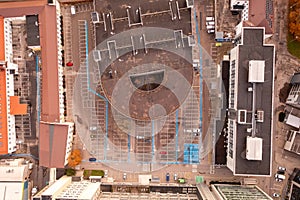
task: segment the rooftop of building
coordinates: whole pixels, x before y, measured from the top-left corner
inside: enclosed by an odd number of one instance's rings
[[[32,15],[41,13],[44,8],[45,5],[47,5],[47,0],[24,0],[22,1],[5,1],[5,3],[0,3],[0,10],[1,16],[6,17],[17,17],[27,15]]]
[[[7,126],[8,128],[7,121],[7,106],[6,93],[7,95],[6,86],[6,71],[5,69],[1,69],[1,65],[0,67],[0,107],[1,111],[0,116],[0,136],[1,134],[0,141],[0,154],[7,154],[8,152],[8,139]],[[0,32],[4,32],[2,31],[0,31]]]
[[[11,199],[16,200],[23,200],[25,191],[23,190],[28,190],[28,186],[26,187],[25,188],[25,183],[27,186],[27,183],[19,182],[0,182],[0,199],[7,200]]]
[[[100,182],[93,182],[85,180],[75,181],[72,177],[64,176],[57,180],[53,183],[54,184],[49,185],[42,189],[39,193],[35,195],[35,197],[50,196],[55,196],[56,199],[87,199],[92,199],[96,193],[100,190]]]
[[[27,165],[17,166],[6,166],[0,165],[0,181],[5,182],[21,182],[25,181],[25,180],[28,176],[28,167]]]
[[[3,3],[0,3],[0,10],[1,16],[5,17],[17,17],[27,15],[38,15],[40,39],[40,45],[42,48],[41,52],[42,62],[42,71],[43,73],[41,94],[42,98],[41,109],[41,120],[45,121],[54,122],[59,122],[59,94],[58,87],[58,59],[57,36],[57,29],[56,6],[47,5],[47,0],[25,0],[23,1],[11,1]],[[2,44],[0,41],[0,47]]]
[[[261,27],[265,27],[266,29],[266,34],[269,34],[273,33],[272,27],[273,25],[273,7],[269,0],[262,0],[264,1],[258,0],[250,0],[249,2],[249,6],[248,19],[256,26]]]
[[[27,38],[27,42],[28,46],[39,46],[40,44],[39,27],[38,15],[28,15],[27,17],[26,15],[26,20]]]
[[[68,137],[69,124],[67,123],[62,124],[58,123],[53,123],[41,122],[40,124],[39,149],[39,162],[40,166],[48,167],[63,168],[64,168],[65,164],[65,155]]]
[[[102,200],[121,199],[131,200],[136,199],[146,199],[144,200],[159,199],[178,200],[198,200],[198,198],[196,194],[183,194],[163,193],[156,192],[150,193],[136,193],[116,192],[102,192],[100,197],[101,199]]]
[[[297,72],[296,74],[295,72],[291,79],[290,83],[293,84],[300,84],[300,72]]]
[[[243,199],[251,199],[268,200],[272,200],[272,198],[270,197],[264,192],[259,188],[256,186],[250,185],[244,186],[246,185],[235,185],[219,184],[216,184],[212,185],[213,190],[219,197],[219,198],[228,200]]]
[[[129,30],[133,27],[141,27],[138,21],[138,16],[136,11],[140,8],[141,12],[139,13],[141,18],[142,23],[142,27],[164,27],[169,29],[178,30],[182,30],[184,35],[189,35],[192,33],[191,26],[187,23],[182,23],[182,21],[189,22],[191,21],[191,14],[190,9],[187,8],[185,0],[178,0],[178,5],[180,9],[180,19],[171,20],[170,11],[170,4],[166,1],[138,1],[132,0],[112,1],[106,0],[108,6],[103,6],[103,0],[94,0],[95,4],[95,11],[99,13],[99,20],[101,23],[96,28],[96,45],[111,37],[109,33],[111,31],[115,34]],[[113,31],[108,19],[109,13],[112,13],[114,21],[114,26]],[[104,30],[103,20],[105,20],[107,25],[107,30]],[[130,17],[130,20],[128,20],[128,12]],[[131,25],[136,23],[137,26]]]
[[[100,182],[94,182],[94,183],[90,181],[79,181],[77,182],[73,182],[65,188],[63,190],[57,197],[57,198],[66,199],[92,199],[92,198],[97,190],[100,188]]]
[[[242,43],[237,46],[237,50],[238,60],[236,64],[236,72],[238,68],[238,78],[236,81],[238,82],[237,93],[237,110],[247,110],[246,123],[237,123],[236,135],[236,142],[235,156],[236,154],[235,174],[240,174],[271,175],[272,133],[273,93],[274,53],[275,49],[273,45],[268,45],[264,44],[264,28],[246,27],[248,28],[243,28]],[[252,128],[251,124],[252,120],[253,92],[255,95],[255,111],[260,110],[264,111],[263,118],[263,122],[256,122],[256,137],[263,139],[262,152],[262,160],[246,160],[246,140],[247,136],[251,136],[251,133],[246,132],[247,128]],[[249,61],[264,61],[264,81],[255,84],[255,90],[249,92],[249,88],[254,86],[248,81],[249,69]],[[235,111],[228,115],[230,119],[236,119],[238,114]]]

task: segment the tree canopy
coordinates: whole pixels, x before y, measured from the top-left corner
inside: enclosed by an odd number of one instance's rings
[[[289,30],[292,35],[293,35],[296,40],[300,41],[300,0],[289,0],[290,11],[289,16]]]
[[[80,164],[82,159],[81,155],[81,151],[78,149],[74,149],[76,150],[73,150],[68,158],[68,165],[71,167],[75,167],[76,165]]]

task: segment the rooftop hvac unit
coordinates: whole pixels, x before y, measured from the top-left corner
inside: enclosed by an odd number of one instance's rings
[[[94,60],[97,62],[101,60],[101,57],[100,50],[94,50],[93,53]]]
[[[99,16],[97,12],[92,12],[91,14],[92,22],[94,23],[98,23],[99,21]]]
[[[256,114],[256,118],[257,122],[263,122],[264,120],[264,111],[262,110],[257,110]]]
[[[252,137],[248,136],[246,140],[246,159],[249,160],[262,160],[262,151],[263,139],[261,138],[256,137]]]

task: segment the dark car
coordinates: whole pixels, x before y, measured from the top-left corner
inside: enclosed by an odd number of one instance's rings
[[[92,162],[96,162],[97,159],[95,158],[89,158],[89,161]]]
[[[168,172],[166,175],[166,181],[169,182],[170,180],[170,174]]]

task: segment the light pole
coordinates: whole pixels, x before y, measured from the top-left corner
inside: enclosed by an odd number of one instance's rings
[[[289,41],[289,43],[294,41],[298,39],[299,37],[300,36],[295,36],[295,38],[293,40]]]

